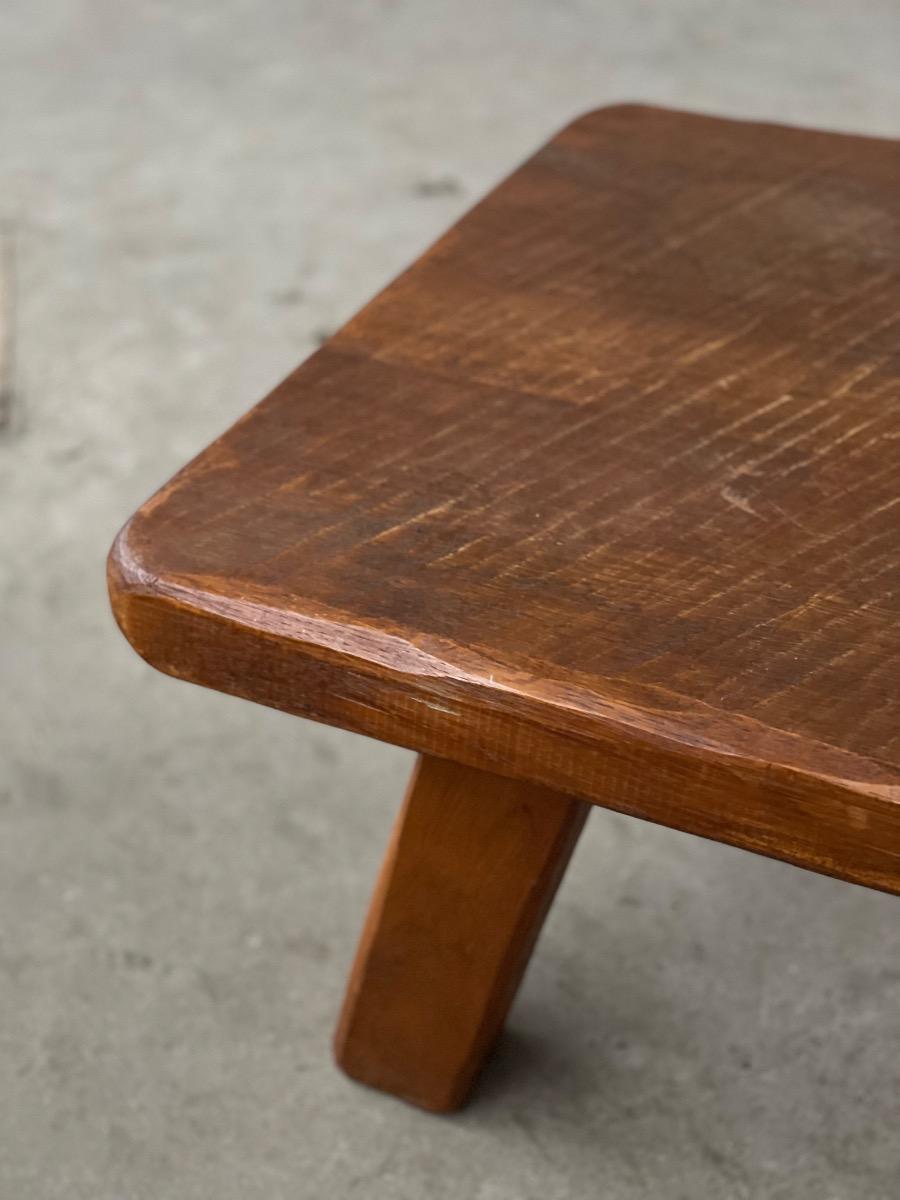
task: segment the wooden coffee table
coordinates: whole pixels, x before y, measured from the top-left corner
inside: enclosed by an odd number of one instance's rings
[[[625,106],[593,112],[574,122],[510,177],[269,396],[147,502],[122,531],[109,558],[112,605],[125,636],[151,664],[175,676],[418,751],[421,755],[372,903],[337,1036],[337,1059],[352,1076],[437,1111],[458,1106],[499,1028],[590,805],[604,806],[877,888],[900,892],[900,143]]]

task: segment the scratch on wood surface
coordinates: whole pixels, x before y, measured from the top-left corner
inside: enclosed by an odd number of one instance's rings
[[[730,505],[740,510],[761,520],[764,520],[761,514],[754,509],[748,500],[740,495],[727,485],[720,489],[720,496]]]
[[[0,436],[9,434],[12,429],[16,402],[15,381],[15,303],[16,297],[15,280],[15,247],[14,226],[9,223],[0,223]]]
[[[459,715],[456,710],[424,699],[418,699],[418,702],[432,710],[445,713],[449,715],[455,716]]]

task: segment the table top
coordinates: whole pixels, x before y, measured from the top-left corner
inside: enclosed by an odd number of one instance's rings
[[[890,890],[900,889],[900,143],[622,105],[580,117],[513,174],[269,396],[150,500],[121,534],[110,563],[113,604],[127,637],[156,666],[186,678],[406,746],[542,783],[618,809]]]

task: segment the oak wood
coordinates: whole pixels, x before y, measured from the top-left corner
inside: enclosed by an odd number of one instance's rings
[[[350,1076],[434,1111],[450,1111],[464,1102],[473,1078],[502,1025],[590,807],[586,803],[542,788],[433,758],[420,758],[397,823],[361,940],[335,1042],[337,1061]]]
[[[900,320],[900,143],[631,107],[588,113],[553,139],[245,418],[151,499],[124,530],[111,556],[110,584],[118,621],[141,655],[172,674],[297,713],[880,888],[900,891],[900,535],[900,395],[896,331]]]

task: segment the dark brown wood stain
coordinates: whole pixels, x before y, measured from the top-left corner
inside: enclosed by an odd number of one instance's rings
[[[162,671],[260,702],[883,889],[900,891],[900,397],[897,338],[900,321],[900,143],[622,106],[579,118],[507,180],[248,415],[164,487],[125,527],[110,557],[110,584],[116,616],[135,648]]]

